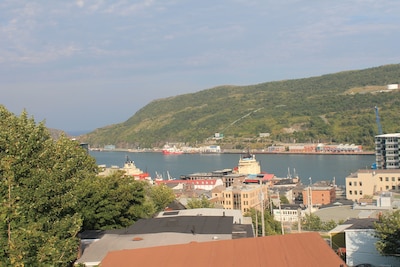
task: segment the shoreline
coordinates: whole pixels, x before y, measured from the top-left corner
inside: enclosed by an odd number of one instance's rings
[[[279,155],[283,154],[304,155],[375,155],[374,151],[351,152],[291,152],[287,151],[283,152],[274,152],[262,151],[252,150],[248,151],[244,150],[226,150],[219,152],[210,152],[206,153],[196,152],[184,152],[183,155],[186,154],[241,154],[250,152],[252,154],[262,154],[275,155],[273,154]],[[90,149],[90,151],[105,152],[122,152],[143,153],[162,153],[162,150],[148,150],[128,149]]]

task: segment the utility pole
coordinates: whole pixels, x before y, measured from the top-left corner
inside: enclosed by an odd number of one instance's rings
[[[255,222],[256,226],[255,229],[256,227],[255,234],[257,238],[258,236],[258,213],[257,209],[255,209],[256,223]]]
[[[281,204],[279,192],[278,190],[278,198],[279,210],[280,216],[281,226],[281,230],[283,236],[284,234],[284,226],[282,212],[281,208]]]
[[[298,208],[297,213],[298,211],[298,232],[301,233],[301,208]]]
[[[310,215],[312,212],[312,179],[313,178],[309,177],[310,185],[309,184],[308,197],[308,201]]]
[[[261,215],[262,219],[261,217],[262,231],[262,237],[266,236],[265,235],[265,226],[264,209],[264,194],[262,190],[262,184],[261,186],[261,195],[260,193],[261,201]]]

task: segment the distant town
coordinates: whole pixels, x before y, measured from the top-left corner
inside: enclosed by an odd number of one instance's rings
[[[364,151],[362,145],[348,144],[340,144],[336,145],[319,143],[319,144],[310,143],[312,144],[304,143],[306,144],[281,144],[267,147],[264,149],[248,149],[252,154],[259,154],[263,153],[268,154],[291,153],[306,154],[314,154],[318,153],[323,154],[369,154],[371,155],[375,153],[374,151]],[[124,149],[118,148],[114,145],[106,145],[100,148],[96,147],[87,148],[94,151],[120,151],[143,152],[161,152],[167,154],[182,154],[184,153],[188,154],[195,153],[243,153],[246,149],[224,149],[217,145],[211,145],[195,147],[190,147],[180,143],[170,143],[161,148],[150,148]]]
[[[400,133],[376,135],[375,140],[375,148],[376,161],[370,169],[359,170],[355,173],[349,173],[344,186],[338,186],[334,180],[303,184],[295,174],[282,178],[262,171],[255,152],[249,150],[242,154],[235,169],[216,170],[209,173],[193,173],[176,178],[159,176],[154,178],[141,170],[128,157],[123,168],[102,166],[99,176],[106,176],[119,171],[138,180],[146,181],[156,186],[164,185],[172,189],[176,197],[175,202],[170,204],[167,209],[154,218],[139,221],[130,228],[119,232],[103,231],[100,236],[85,238],[89,248],[84,250],[77,262],[90,266],[117,266],[121,259],[134,259],[138,262],[144,261],[136,249],[141,248],[150,254],[163,255],[159,246],[180,245],[175,248],[189,253],[193,258],[205,248],[190,246],[191,242],[208,242],[225,241],[220,243],[214,243],[216,247],[238,244],[251,237],[259,237],[267,243],[276,241],[276,254],[266,253],[258,254],[255,258],[263,258],[265,254],[269,255],[269,260],[279,262],[283,248],[297,250],[296,255],[304,254],[304,261],[311,264],[303,266],[355,266],[398,266],[399,260],[397,256],[381,256],[376,247],[377,238],[374,232],[375,226],[381,216],[392,213],[400,207],[400,171],[399,150]],[[361,146],[352,145],[296,144],[288,146],[272,146],[262,153],[372,153],[363,151]],[[169,144],[161,149],[151,152],[174,153],[230,153],[215,146],[195,149]],[[279,229],[279,236],[270,236],[265,232],[273,225],[262,220],[266,211],[280,226],[275,226],[275,230]],[[304,245],[315,231],[324,242],[319,246],[317,241],[309,248]],[[199,206],[196,210],[187,206],[193,199],[204,200],[209,206]],[[246,246],[255,247],[253,253],[257,253],[258,239],[252,239]],[[286,255],[288,261],[276,266],[292,266],[289,262],[295,263],[296,259]],[[249,216],[253,211],[260,212],[260,218]],[[113,145],[103,147],[104,150],[116,150]],[[290,241],[289,236],[296,236],[300,239]],[[294,246],[289,242],[295,242],[298,246]],[[174,253],[170,246],[168,251]],[[326,258],[320,256],[326,253]],[[232,262],[224,259],[226,263]]]

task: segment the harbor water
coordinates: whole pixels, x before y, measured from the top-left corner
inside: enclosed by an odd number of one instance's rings
[[[355,172],[360,169],[369,169],[371,165],[375,160],[375,155],[343,155],[321,154],[303,155],[305,154],[256,154],[256,159],[260,162],[262,171],[275,174],[275,176],[283,178],[289,175],[293,176],[298,175],[303,184],[309,184],[310,178],[313,183],[318,181],[335,179],[336,184],[341,185],[345,185],[345,177]],[[135,162],[135,165],[143,171],[149,173],[151,177],[155,177],[157,173],[166,177],[168,172],[172,178],[178,178],[182,175],[203,172],[210,172],[223,169],[231,169],[237,166],[241,154],[193,154],[171,155],[164,155],[161,153],[145,153],[112,151],[90,151],[90,154],[95,158],[98,165],[105,164],[107,167],[116,166],[122,167],[127,157]]]

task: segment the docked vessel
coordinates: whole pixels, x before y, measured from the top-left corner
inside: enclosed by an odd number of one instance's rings
[[[173,146],[165,145],[162,150],[162,153],[165,155],[177,155],[185,153],[180,149],[175,146]]]
[[[130,176],[135,178],[135,180],[145,180],[152,181],[152,180],[148,172],[144,172],[135,165],[134,161],[130,160],[128,156],[126,156],[126,160],[123,167],[121,168],[118,166],[111,166],[111,168],[108,168],[104,165],[100,165],[101,170],[99,174],[99,175],[104,176],[110,175],[111,174],[117,171],[123,171],[125,176]]]

